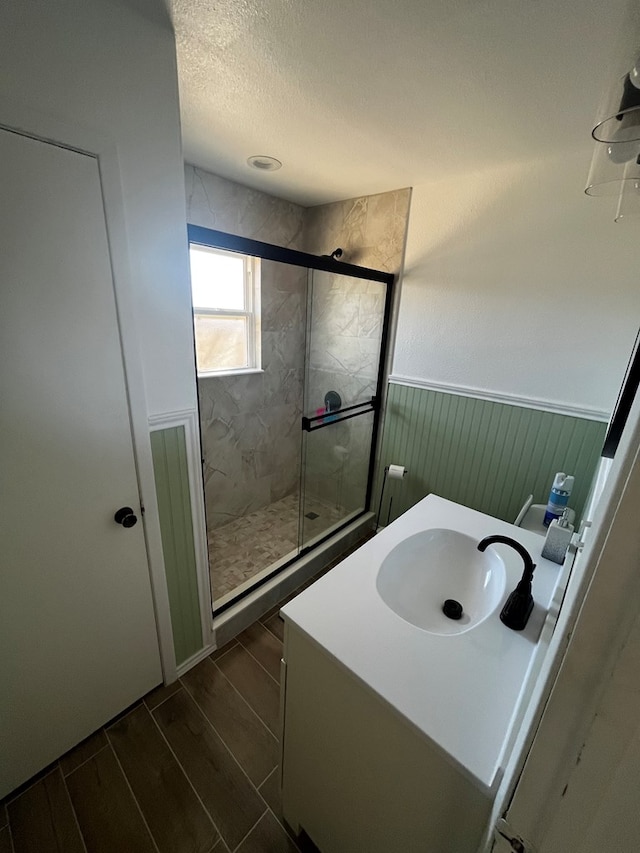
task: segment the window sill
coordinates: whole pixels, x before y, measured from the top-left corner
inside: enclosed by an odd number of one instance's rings
[[[197,373],[197,379],[205,379],[253,374],[260,374],[265,372],[262,368],[242,368],[240,369],[236,369]]]

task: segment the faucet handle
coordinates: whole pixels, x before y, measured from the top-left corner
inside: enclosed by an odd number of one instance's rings
[[[574,534],[572,542],[577,551],[582,551],[585,545],[585,534],[588,528],[592,527],[592,521],[588,520],[581,522],[578,532]]]

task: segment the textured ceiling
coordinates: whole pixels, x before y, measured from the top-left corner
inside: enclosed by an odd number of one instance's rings
[[[305,205],[395,189],[589,146],[589,129],[616,49],[627,3],[622,0],[439,0],[170,0],[176,34],[185,160],[212,172]],[[245,160],[252,154],[269,154],[284,162],[281,171],[264,174],[248,168]]]

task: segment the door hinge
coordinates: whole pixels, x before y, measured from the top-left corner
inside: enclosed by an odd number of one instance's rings
[[[506,840],[511,846],[512,853],[536,853],[536,849],[532,844],[521,837],[517,834],[505,819],[501,818],[495,823],[494,834]]]

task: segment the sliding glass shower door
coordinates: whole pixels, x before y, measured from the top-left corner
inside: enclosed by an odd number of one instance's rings
[[[189,229],[205,504],[213,609],[216,616],[294,563],[299,555],[370,508],[371,486],[381,383],[381,354],[384,350],[393,275],[192,225]],[[242,285],[232,273],[235,268],[243,272]]]
[[[305,550],[364,511],[368,506],[370,491],[371,460],[375,439],[378,385],[380,373],[387,292],[386,283],[319,270],[309,270],[307,306],[307,341],[305,367],[303,436],[300,501],[300,549]]]

